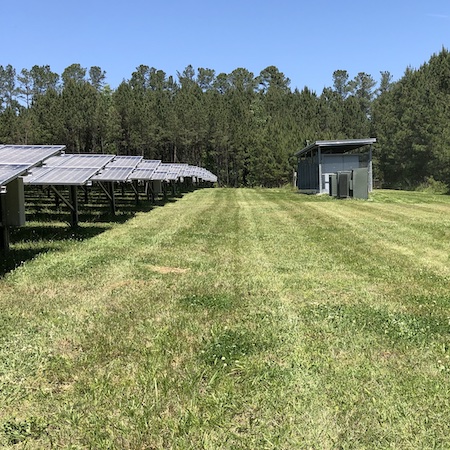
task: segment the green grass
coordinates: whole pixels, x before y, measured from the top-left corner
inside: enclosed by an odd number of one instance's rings
[[[211,189],[194,192],[151,211],[141,211],[125,222],[85,222],[73,236],[63,235],[59,222],[45,223],[46,233],[39,232],[39,221],[14,234],[12,253],[25,256],[23,262],[0,279],[0,445],[5,448],[132,449],[407,449],[450,448],[450,197],[414,192],[376,191],[368,201],[330,199],[326,196],[303,196],[287,190]]]

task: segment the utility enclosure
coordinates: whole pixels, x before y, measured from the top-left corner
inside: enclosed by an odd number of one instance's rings
[[[367,192],[372,191],[372,146],[377,141],[374,137],[364,139],[330,140],[315,141],[296,153],[298,159],[297,174],[297,186],[300,192],[314,194],[327,193],[331,195],[337,191],[342,193],[341,197],[345,197],[346,188],[345,183],[349,190],[348,196],[353,192],[352,177],[354,178],[357,169],[364,169],[367,174]],[[358,171],[357,176],[359,183],[355,186],[361,194],[366,190],[366,186],[361,187],[361,180],[364,176],[363,171]],[[344,174],[349,172],[349,178]],[[336,175],[342,173],[341,178]]]

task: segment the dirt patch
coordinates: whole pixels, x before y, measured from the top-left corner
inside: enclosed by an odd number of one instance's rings
[[[110,284],[109,289],[112,291],[117,289],[131,287],[135,287],[142,288],[151,286],[157,283],[153,280],[147,280],[129,279],[125,279],[118,282]]]
[[[80,345],[76,343],[69,339],[63,338],[65,339],[58,340],[55,344],[56,353],[65,358],[74,359],[83,351]]]
[[[187,273],[190,269],[173,267],[161,266],[156,266],[151,265],[147,266],[149,270],[163,274],[174,273],[180,274]]]

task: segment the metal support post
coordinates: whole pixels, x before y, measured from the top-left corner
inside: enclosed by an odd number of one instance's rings
[[[9,246],[10,242],[9,235],[9,230],[6,221],[6,211],[5,196],[0,193],[0,251],[5,253],[9,251]]]
[[[110,203],[112,215],[115,215],[116,213],[116,207],[115,196],[114,187],[114,183],[113,181],[109,183],[110,199]]]
[[[71,187],[70,185],[70,200],[73,208],[71,210],[71,226],[73,227],[77,227],[78,225],[79,220],[78,205],[77,190],[77,186],[72,185]]]

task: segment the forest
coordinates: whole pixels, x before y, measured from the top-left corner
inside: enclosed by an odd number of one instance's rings
[[[223,186],[281,186],[291,182],[296,163],[294,155],[308,140],[377,137],[374,153],[374,175],[378,186],[387,188],[414,189],[429,185],[436,185],[445,190],[450,186],[450,53],[444,47],[419,68],[406,68],[403,77],[394,82],[389,71],[380,72],[380,81],[376,82],[372,75],[362,72],[353,77],[344,69],[336,70],[332,75],[333,85],[318,93],[307,88],[291,90],[289,78],[274,66],[269,66],[256,75],[244,68],[238,68],[230,73],[217,73],[212,69],[187,67],[173,76],[153,67],[141,65],[114,90],[107,83],[106,72],[96,65],[86,69],[76,62],[57,75],[48,65],[22,69],[0,65],[0,143],[15,144],[65,144],[68,152],[141,155],[148,159],[188,163],[205,167],[215,173]]]

